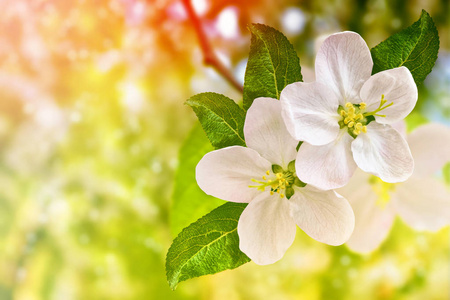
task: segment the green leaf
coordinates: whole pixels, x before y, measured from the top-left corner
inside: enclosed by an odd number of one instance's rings
[[[244,138],[243,129],[245,117],[245,111],[238,106],[234,101],[223,95],[209,92],[195,95],[186,101],[186,104],[192,107],[198,118],[208,138],[213,146],[217,149],[235,145],[245,146],[245,142]]]
[[[371,49],[371,52],[374,64],[373,69],[373,74],[377,73],[381,71],[398,67],[403,66],[407,67],[411,72],[416,84],[420,85],[431,71],[434,65],[438,55],[439,45],[439,38],[437,30],[433,21],[429,14],[423,9],[419,20],[400,32],[395,34]]]
[[[243,100],[244,102],[244,109],[248,109],[256,98],[261,97],[269,97],[279,99],[280,94],[286,85],[302,80],[301,70],[298,57],[292,45],[282,33],[275,29],[265,25],[259,24],[252,24],[248,27],[252,34],[249,58],[246,70],[245,77]]]
[[[240,216],[247,204],[243,203],[236,203],[228,202],[212,211],[187,227],[176,237],[168,251],[166,259],[166,273],[169,285],[174,290],[178,283],[192,278],[236,268],[250,261],[248,257],[239,250],[239,240],[237,232],[237,225]]]
[[[202,157],[207,153],[214,150],[201,127],[197,122],[181,147],[178,158],[179,164],[175,175],[172,199],[172,205],[170,215],[170,224],[172,236],[175,236],[185,227],[223,203],[224,201],[213,197],[206,194],[198,187],[195,176],[195,170],[196,166]]]

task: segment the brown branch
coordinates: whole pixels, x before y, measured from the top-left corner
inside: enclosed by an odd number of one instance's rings
[[[213,50],[206,35],[199,18],[194,11],[192,6],[190,0],[181,0],[195,29],[203,53],[204,59],[204,64],[212,67],[220,74],[236,89],[243,94],[243,87],[234,77],[225,65],[218,59]]]

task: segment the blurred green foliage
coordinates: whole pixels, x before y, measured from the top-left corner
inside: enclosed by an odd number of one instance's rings
[[[173,237],[179,234],[183,228],[187,227],[191,223],[205,215],[213,209],[224,203],[224,201],[205,194],[198,186],[195,179],[195,167],[204,154],[214,150],[211,144],[199,123],[197,123],[192,129],[181,148],[179,154],[179,165],[175,176],[172,200],[172,206],[170,214],[171,225],[171,229]]]

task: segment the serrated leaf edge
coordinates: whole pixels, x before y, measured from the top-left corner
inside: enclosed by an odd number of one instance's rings
[[[258,37],[258,39],[262,41],[264,43],[265,47],[265,48],[269,54],[269,56],[272,67],[273,72],[271,72],[273,76],[276,90],[276,95],[278,100],[280,96],[280,92],[278,89],[278,81],[276,77],[276,73],[278,66],[276,68],[270,53],[269,48],[265,40],[261,37],[259,33],[257,33],[258,30],[255,25],[265,27],[275,31],[276,32],[280,33],[283,38],[285,38],[288,43],[292,46],[294,51],[296,52],[292,44],[282,32],[273,27],[258,23],[253,23],[246,27],[250,30],[250,32],[253,34]],[[284,79],[284,86],[288,85],[287,84],[287,77],[288,67],[286,67]],[[302,81],[303,80],[301,72],[300,73],[300,81]],[[300,66],[300,62],[297,54],[296,56]],[[277,51],[279,52],[280,47],[277,46]],[[287,48],[285,52],[287,58]]]
[[[241,136],[238,131],[234,129],[231,125],[223,120],[221,116],[220,116],[210,109],[204,106],[200,105],[194,104],[192,100],[191,101],[192,97],[205,94],[213,94],[222,96],[232,101],[237,105],[239,109],[242,109],[239,105],[230,98],[224,95],[218,93],[210,92],[207,92],[203,93],[197,94],[186,100],[185,104],[193,108],[201,108],[205,109],[209,111],[220,119],[224,121],[221,121],[228,126],[239,138],[243,143],[243,145],[246,145],[244,137]],[[238,122],[230,112],[230,116],[231,114],[233,121],[234,119],[237,125],[239,123]],[[206,135],[211,144],[215,147],[208,135],[207,133]],[[205,128],[201,122],[200,123],[200,124],[205,132],[206,134],[206,132]],[[229,109],[227,105],[227,109]]]
[[[431,21],[432,26],[436,31],[437,33],[437,29],[435,24],[431,16],[426,10],[422,9],[422,11],[421,15],[417,21],[395,34],[389,37],[372,48],[369,50],[371,51],[375,49],[382,44],[388,39],[393,36],[397,34],[419,22],[420,22],[419,28],[421,29],[419,37],[413,48],[403,61],[396,67],[400,67],[405,65],[404,64],[410,61],[414,61],[416,59],[412,60],[409,60],[409,58],[414,51],[415,47],[419,42],[419,41],[424,34],[422,28],[423,30],[423,26],[424,22],[423,19],[424,15],[428,17]],[[422,63],[422,64],[410,70],[411,73],[415,70],[421,67],[425,62]],[[437,36],[438,48],[440,44],[440,42],[439,35],[437,35]],[[424,52],[427,48],[429,45],[431,41],[430,41],[420,54]],[[436,59],[434,59],[432,68],[431,69],[433,68],[436,62]],[[436,58],[437,58],[438,54],[435,54]],[[413,80],[416,82],[417,85],[416,79]]]
[[[179,275],[183,267],[197,255],[201,251],[206,247],[207,247],[213,243],[227,236],[237,230],[237,227],[231,231],[227,232],[226,233],[226,234],[221,236],[204,246],[194,255],[184,263],[182,265],[179,269],[181,270],[177,274],[177,281],[174,285],[169,278],[169,270],[167,269],[169,260],[167,259],[170,251],[178,238],[193,224],[197,222],[202,219],[209,214],[209,213],[208,213],[189,225],[183,229],[173,241],[167,252],[166,257],[166,277],[169,285],[172,290],[176,290],[177,284],[185,280],[179,281],[178,282],[179,276]],[[234,221],[237,223],[239,222],[233,219],[228,219],[224,218],[226,219],[218,219],[213,221],[222,220],[227,220]],[[184,250],[175,257],[172,261],[177,258],[183,253],[188,250]],[[199,236],[194,236],[189,238],[187,241],[191,239],[202,235],[197,235]],[[241,206],[237,205],[233,207],[240,208],[241,208]],[[211,211],[210,213],[219,208],[220,206],[219,207]],[[213,232],[221,232],[219,231],[210,231]],[[229,202],[227,203],[231,203],[233,202]]]

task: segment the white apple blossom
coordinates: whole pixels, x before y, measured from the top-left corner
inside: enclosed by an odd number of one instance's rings
[[[331,189],[344,186],[349,180],[357,167],[379,177],[386,182],[400,182],[406,180],[412,173],[414,165],[408,145],[398,132],[389,125],[406,117],[413,109],[418,98],[417,88],[410,72],[407,68],[401,67],[383,71],[371,76],[373,63],[369,49],[364,41],[356,32],[344,32],[331,35],[323,43],[318,52],[315,63],[316,81],[311,83],[298,82],[288,85],[281,93],[282,114],[289,131],[294,138],[304,142],[298,152],[296,161],[297,175],[304,182],[323,189]]]
[[[424,230],[435,231],[450,224],[450,189],[440,180],[434,176],[450,159],[450,128],[437,124],[428,124],[418,128],[411,133],[407,137],[415,163],[415,169],[412,175],[407,181],[400,183],[387,183],[376,177],[358,170],[347,185],[339,190],[350,202],[354,210],[356,220],[354,232],[347,244],[349,248],[357,252],[366,253],[372,251],[378,247],[387,236],[397,214],[410,226],[416,230]]]
[[[196,167],[196,178],[199,186],[205,193],[227,201],[249,203],[241,215],[238,224],[239,248],[257,264],[270,264],[279,260],[294,241],[296,230],[296,224],[310,236],[318,241],[332,245],[339,245],[345,242],[352,233],[354,225],[354,216],[349,202],[333,191],[323,191],[303,183],[296,177],[294,161],[297,153],[296,148],[298,142],[289,135],[281,116],[281,106],[279,101],[271,98],[257,98],[248,111],[244,127],[244,134],[247,147],[233,146],[213,151],[205,155]]]

